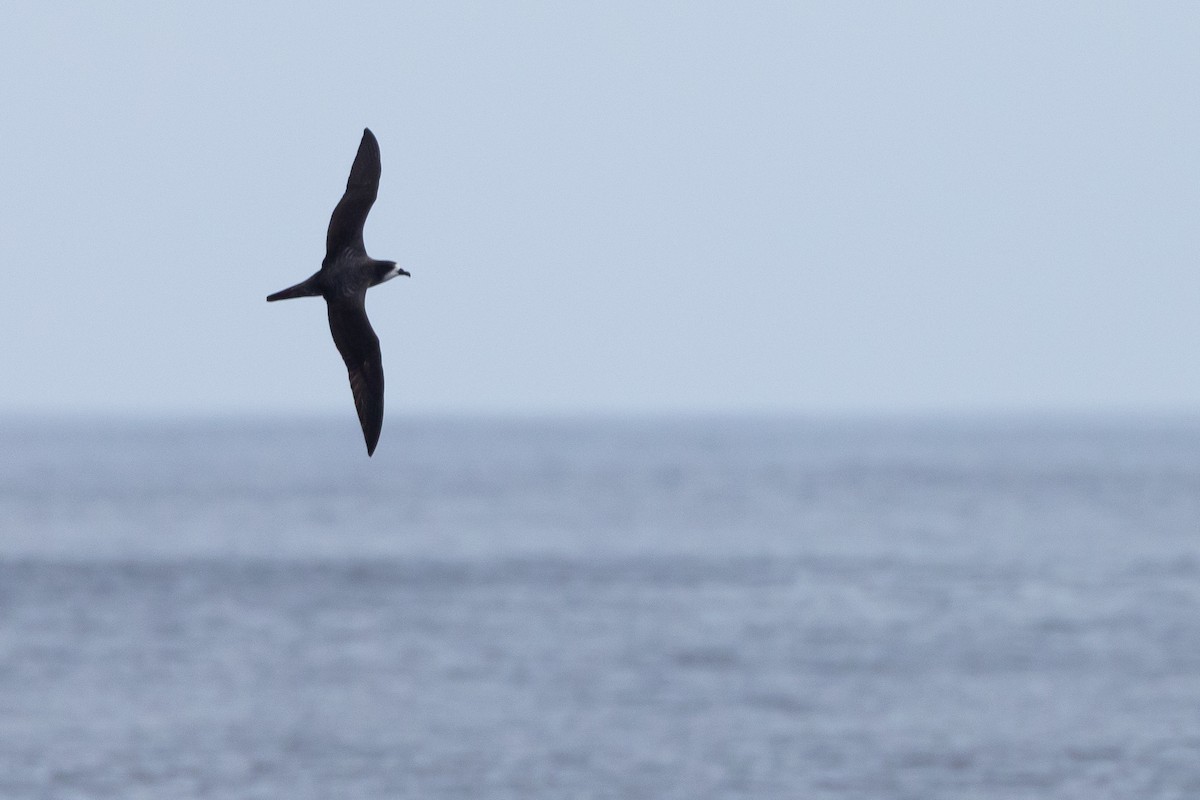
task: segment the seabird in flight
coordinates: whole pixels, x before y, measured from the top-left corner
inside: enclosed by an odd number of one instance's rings
[[[369,456],[373,453],[380,435],[384,410],[384,382],[379,341],[368,320],[365,309],[366,289],[400,275],[410,276],[394,262],[372,259],[366,253],[363,238],[364,222],[377,196],[381,169],[378,143],[369,128],[365,130],[347,182],[346,190],[333,212],[328,228],[326,253],[320,270],[302,282],[268,296],[268,301],[320,295],[326,301],[330,328],[334,342],[346,365],[353,396]]]

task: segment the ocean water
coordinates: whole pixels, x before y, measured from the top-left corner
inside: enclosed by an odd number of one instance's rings
[[[1016,419],[946,420],[426,420],[389,422],[375,458],[367,459],[350,420],[141,422],[0,420],[0,798],[514,798],[781,798],[886,800],[1200,798],[1200,422],[1193,420]]]

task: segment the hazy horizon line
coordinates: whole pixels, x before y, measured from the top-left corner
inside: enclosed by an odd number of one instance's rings
[[[640,409],[421,409],[392,411],[385,425],[410,422],[468,421],[485,422],[687,421],[904,422],[1069,421],[1200,422],[1200,405],[1193,407],[1151,408],[1042,407],[845,409],[783,409],[763,408],[717,409],[652,408]],[[357,423],[353,414],[335,410],[283,411],[213,409],[203,410],[64,409],[50,410],[0,409],[0,424],[26,422],[196,423],[209,422],[288,422],[325,421]]]

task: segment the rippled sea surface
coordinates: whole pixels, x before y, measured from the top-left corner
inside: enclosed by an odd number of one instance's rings
[[[1200,423],[1188,420],[431,420],[390,423],[372,460],[347,421],[52,422],[0,420],[0,798],[859,798],[863,799],[1200,798]]]

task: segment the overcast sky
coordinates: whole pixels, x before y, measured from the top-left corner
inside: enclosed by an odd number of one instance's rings
[[[384,159],[380,195],[365,229],[368,251],[413,273],[371,291],[367,308],[383,345],[389,412],[968,412],[997,410],[1200,411],[1200,3],[645,3],[437,3],[6,3],[0,18],[0,257],[0,411],[200,413],[352,412],[349,387],[318,298],[267,305],[263,298],[319,268],[329,214],[341,193],[364,126],[376,132]]]

